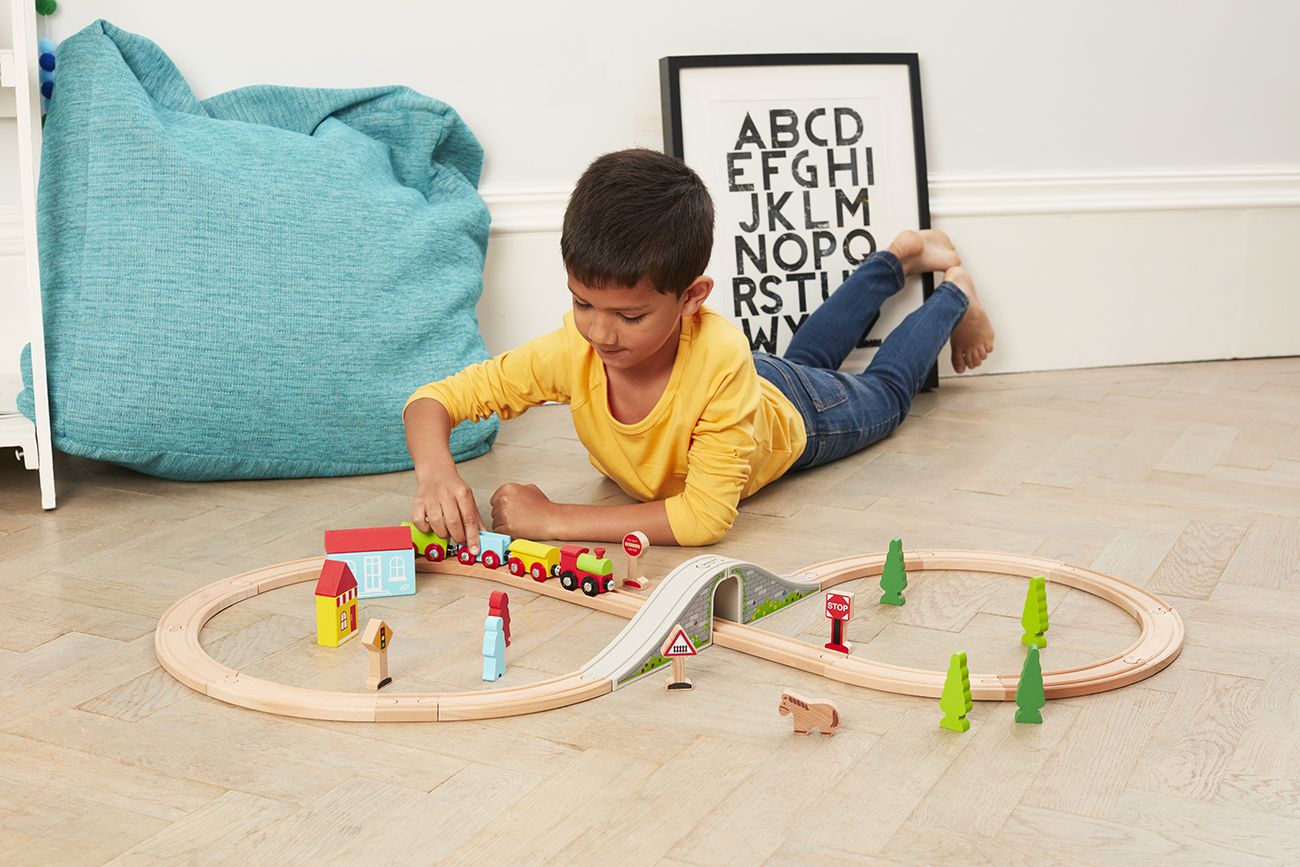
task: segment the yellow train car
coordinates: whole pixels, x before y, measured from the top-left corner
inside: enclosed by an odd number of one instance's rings
[[[508,572],[519,577],[528,572],[535,581],[542,582],[559,574],[561,552],[560,548],[524,539],[515,539],[508,547],[509,558],[507,562]]]

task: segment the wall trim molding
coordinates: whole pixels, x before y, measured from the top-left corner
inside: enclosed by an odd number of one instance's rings
[[[1110,212],[1300,207],[1300,166],[1265,168],[1104,173],[939,174],[929,179],[932,217],[979,217]],[[566,188],[540,188],[528,190],[486,190],[482,193],[493,217],[492,234],[559,233],[570,190]],[[0,256],[23,256],[23,241],[20,212],[17,204],[0,204]]]
[[[1300,166],[1268,168],[1222,169],[1100,173],[941,174],[930,177],[931,214],[934,218],[1147,211],[1300,207]],[[559,231],[570,190],[553,188],[530,190],[484,190],[483,196],[493,216],[492,234],[521,234]]]

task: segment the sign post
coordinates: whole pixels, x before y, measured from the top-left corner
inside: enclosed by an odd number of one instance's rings
[[[825,595],[825,616],[831,620],[831,639],[824,648],[846,654],[851,653],[852,643],[845,640],[847,623],[851,620],[854,593],[850,592],[827,591]]]
[[[622,541],[623,549],[628,558],[626,576],[623,582],[624,586],[639,590],[649,585],[639,568],[639,558],[648,549],[649,545],[647,536],[638,530],[627,534]]]
[[[672,660],[672,677],[665,680],[668,689],[690,689],[694,686],[685,675],[685,658],[697,655],[696,649],[682,626],[677,624],[661,648],[661,655]]]
[[[391,682],[388,672],[388,649],[393,636],[393,631],[386,623],[379,619],[371,619],[367,623],[363,636],[362,645],[368,650],[369,664],[369,676],[366,682],[366,689],[377,690]]]

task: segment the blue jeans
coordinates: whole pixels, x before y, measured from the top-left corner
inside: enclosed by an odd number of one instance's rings
[[[910,410],[911,403],[951,333],[964,314],[969,303],[963,291],[944,281],[920,307],[908,315],[885,339],[866,370],[856,375],[837,370],[877,316],[884,301],[903,287],[904,273],[898,258],[886,250],[873,254],[810,316],[793,336],[783,358],[756,352],[754,358],[758,374],[774,384],[801,413],[807,433],[807,445],[792,470],[825,464],[863,449],[893,432]]]

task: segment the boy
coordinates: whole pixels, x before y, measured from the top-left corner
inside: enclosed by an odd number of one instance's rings
[[[649,150],[635,149],[600,156],[579,179],[565,214],[561,244],[573,306],[562,328],[414,392],[404,410],[407,441],[418,479],[412,517],[415,526],[478,549],[479,515],[471,490],[458,474],[448,449],[448,433],[458,422],[497,413],[505,420],[547,400],[569,402],[577,433],[595,467],[641,503],[609,506],[553,503],[536,485],[509,483],[499,488],[491,499],[494,530],[523,538],[619,541],[629,529],[642,529],[653,544],[705,545],[718,541],[734,521],[739,501],[787,472],[833,461],[885,437],[900,423],[944,343],[952,339],[954,368],[959,372],[979,365],[993,348],[993,329],[951,242],[940,231],[903,231],[887,251],[872,255],[797,331],[784,358],[752,353],[741,331],[703,305],[714,284],[704,272],[712,251],[713,204],[701,179],[680,160]],[[943,270],[945,281],[888,336],[865,372],[853,375],[836,371],[888,297],[902,287],[906,275]]]

